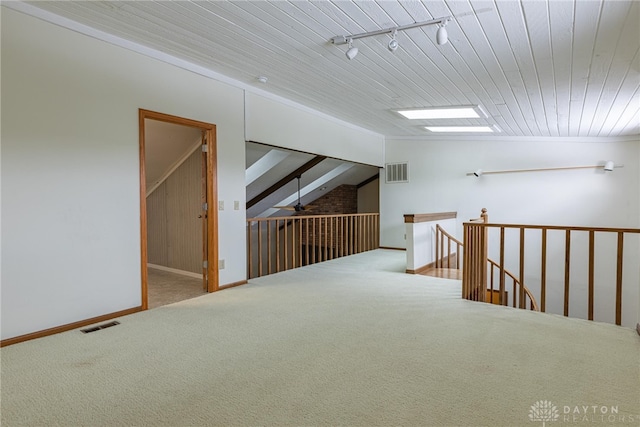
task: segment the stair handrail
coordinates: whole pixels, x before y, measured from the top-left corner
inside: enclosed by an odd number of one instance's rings
[[[581,301],[571,297],[571,289],[576,287],[575,270],[572,260],[576,240],[581,243],[588,239],[588,244],[582,246],[587,253],[588,261],[578,264],[581,274],[586,273],[587,286],[578,288],[587,293],[586,308],[586,318],[593,321],[599,316],[603,319],[615,317],[615,325],[623,325],[623,301],[625,282],[634,285],[633,280],[624,280],[631,270],[631,278],[636,277],[633,267],[629,270],[626,253],[630,250],[633,255],[640,235],[640,228],[589,226],[567,226],[557,225],[486,223],[464,222],[463,227],[464,240],[462,296],[466,299],[485,302],[487,296],[482,290],[487,287],[487,243],[489,239],[489,231],[494,236],[499,233],[499,265],[504,268],[507,256],[519,255],[519,271],[518,275],[524,286],[525,270],[525,260],[527,272],[534,264],[534,274],[529,273],[533,278],[531,283],[539,284],[539,311],[546,312],[547,283],[551,283],[556,291],[563,291],[563,296],[559,292],[553,293],[563,299],[562,315],[570,317],[570,309],[574,306],[580,307]],[[605,302],[596,306],[597,282],[602,278],[612,296],[615,296],[614,311]],[[550,246],[558,254],[560,249],[564,254],[563,271],[552,272],[553,276],[548,277],[548,271]],[[530,263],[525,258],[525,247],[530,239],[539,242],[539,259]],[[526,308],[527,293],[522,285],[517,296],[519,308]],[[500,303],[505,298],[505,273],[500,272]],[[598,271],[600,265],[615,266],[615,271]],[[514,254],[506,254],[508,237],[510,248],[520,247]],[[517,230],[519,233],[510,233],[515,239],[506,235],[508,230]],[[597,250],[604,246],[607,251]],[[625,243],[633,237],[632,243]],[[491,269],[493,275],[493,264],[489,264]],[[630,316],[624,321],[630,323]]]
[[[463,248],[463,243],[450,234],[438,224],[436,224],[436,245],[435,268],[445,268],[444,263],[444,239],[447,238],[447,264],[446,268],[451,268],[451,244],[452,240],[457,246],[456,247],[455,269],[460,269],[460,258],[461,248]]]
[[[452,240],[457,246],[456,251],[456,258],[455,265],[456,269],[460,269],[460,248],[464,248],[464,243],[454,237],[445,230],[438,224],[436,224],[436,257],[435,264],[436,268],[445,268],[444,261],[444,239],[447,238],[447,264],[446,268],[451,268],[451,244]],[[525,285],[511,272],[505,268],[501,269],[498,263],[487,257],[488,266],[499,268],[497,269],[501,271],[513,281],[514,291],[513,298],[513,306],[516,307],[516,295],[520,294],[515,292],[515,287],[521,287],[524,291],[525,301],[528,297],[531,310],[540,311],[539,307],[535,298],[529,288]],[[489,223],[488,212],[486,208],[482,208],[480,218],[470,219],[470,222],[479,223]],[[493,281],[493,274],[491,274],[491,280],[490,287],[487,286],[487,291],[491,290],[493,292],[494,288]],[[507,305],[507,301],[501,299],[502,305]]]
[[[533,311],[540,311],[539,307],[535,298],[527,286],[522,284],[519,279],[515,277],[515,275],[505,268],[501,270],[503,270],[506,276],[512,279],[513,283],[514,290],[513,299],[513,307],[516,307],[516,300],[515,296],[518,294],[515,291],[516,286],[523,287],[525,294],[529,299],[530,305],[530,309]],[[490,264],[500,270],[500,265],[496,262],[491,259],[486,259]],[[493,290],[493,280],[492,278],[490,290],[494,291]],[[502,305],[507,305],[507,301],[504,301]]]

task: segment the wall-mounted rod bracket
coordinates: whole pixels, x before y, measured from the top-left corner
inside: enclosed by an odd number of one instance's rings
[[[481,168],[473,172],[466,173],[466,176],[474,176],[479,177],[483,175],[512,173],[531,172],[553,171],[562,170],[585,169],[602,169],[606,171],[610,171],[614,168],[621,168],[625,166],[622,164],[614,164],[610,161],[609,161],[602,165],[575,166],[563,167],[542,168],[524,169],[508,170],[488,171],[483,171]]]

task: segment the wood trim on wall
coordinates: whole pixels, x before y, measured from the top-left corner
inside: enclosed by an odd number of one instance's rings
[[[144,121],[147,116],[143,110],[139,110],[139,141],[140,197],[140,216],[141,266],[141,310],[148,310],[148,281],[147,264],[148,260],[147,237],[147,223],[146,188],[146,172],[145,141],[145,130]]]
[[[428,264],[413,270],[411,269],[407,269],[406,272],[408,274],[422,274],[429,270],[430,269],[435,267],[435,262]]]
[[[243,280],[241,281],[235,282],[220,286],[219,286],[218,290],[222,290],[231,288],[247,284],[248,282],[247,280]]]
[[[149,119],[201,129],[205,134],[208,145],[207,158],[207,179],[210,184],[207,188],[207,198],[208,202],[207,211],[208,245],[207,264],[208,292],[213,292],[219,290],[218,259],[218,222],[217,201],[217,175],[216,171],[217,161],[217,151],[216,126],[212,124],[148,110],[139,109],[139,147],[140,169],[140,192],[141,258],[141,286],[142,310],[148,310],[148,282],[147,265],[148,261],[147,242],[146,189],[145,160],[145,130],[144,123],[145,119]]]
[[[454,219],[457,217],[457,212],[444,212],[440,213],[418,214],[404,214],[404,223],[415,223],[435,221],[439,220]]]
[[[99,316],[59,326],[19,336],[0,341],[0,347],[11,345],[30,340],[44,337],[90,325],[115,318],[124,316],[139,312],[143,310],[142,306],[132,308]]]
[[[407,268],[406,273],[411,274],[422,274],[430,269],[437,268],[437,260],[430,263],[417,268],[412,270],[408,269]],[[442,258],[442,265],[448,264],[449,256],[446,256]],[[456,261],[456,257],[454,253],[451,257],[452,259],[451,264],[455,265]],[[447,267],[443,267],[441,268],[447,269]],[[455,269],[454,267],[450,269]]]
[[[391,247],[385,246],[379,246],[378,249],[396,250],[401,251],[406,251],[406,248]]]

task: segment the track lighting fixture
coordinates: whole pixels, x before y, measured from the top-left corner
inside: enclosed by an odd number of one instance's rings
[[[350,38],[348,41],[348,50],[346,51],[346,55],[349,60],[351,60],[355,58],[355,57],[358,53],[358,48],[352,46],[352,41]]]
[[[447,43],[448,39],[447,30],[444,28],[453,17],[449,16],[426,21],[418,22],[411,24],[397,27],[393,27],[375,31],[349,35],[339,35],[331,38],[331,42],[336,45],[348,44],[349,48],[346,53],[347,59],[352,59],[358,54],[358,48],[352,46],[353,40],[388,33],[392,33],[392,39],[387,46],[389,50],[393,52],[398,48],[399,44],[396,37],[398,31],[430,25],[438,24],[438,29],[436,35],[436,41],[439,46]]]
[[[393,52],[398,49],[399,44],[397,40],[396,41],[397,30],[394,30],[392,34],[392,39],[389,41],[388,46],[388,50],[392,52]]]

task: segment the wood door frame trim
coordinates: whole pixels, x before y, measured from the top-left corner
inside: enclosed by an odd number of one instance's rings
[[[148,310],[148,283],[147,264],[148,258],[147,235],[145,152],[145,130],[144,121],[147,119],[202,129],[206,134],[208,146],[207,157],[207,179],[209,184],[207,188],[207,198],[208,202],[207,211],[208,245],[207,264],[208,292],[213,292],[219,290],[218,260],[218,211],[213,207],[217,205],[217,149],[216,130],[217,125],[143,109],[139,109],[139,140],[140,198],[141,284],[142,310]]]

